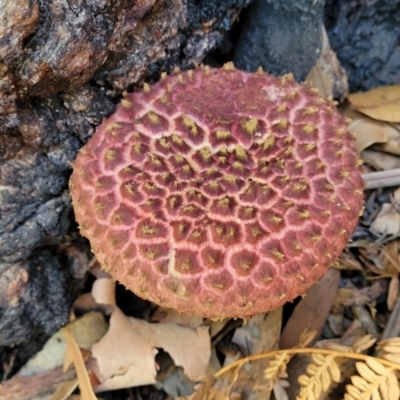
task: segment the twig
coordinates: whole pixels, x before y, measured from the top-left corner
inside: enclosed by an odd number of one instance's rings
[[[400,168],[389,170],[384,171],[380,171],[363,174],[362,177],[365,183],[365,189],[373,189],[400,185]]]

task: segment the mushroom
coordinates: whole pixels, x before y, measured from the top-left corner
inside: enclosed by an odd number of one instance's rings
[[[253,73],[239,71],[230,63],[219,69],[200,67],[184,72],[177,70],[167,77],[164,73],[160,81],[124,96],[114,114],[104,120],[88,143],[81,149],[74,163],[70,186],[76,218],[82,234],[89,239],[93,252],[104,269],[139,296],[166,307],[210,318],[244,317],[271,310],[305,293],[312,284],[319,280],[341,253],[357,223],[363,200],[363,184],[358,156],[344,119],[337,113],[332,102],[319,97],[315,89],[297,84],[290,75],[273,77],[260,71]]]

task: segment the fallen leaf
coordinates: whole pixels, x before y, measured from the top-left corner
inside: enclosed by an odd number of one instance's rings
[[[391,128],[386,130],[386,133],[388,141],[386,143],[380,144],[375,144],[373,149],[377,150],[384,151],[384,152],[396,155],[400,155],[400,131],[392,126],[388,124]]]
[[[297,345],[302,334],[305,330],[316,331],[315,337],[319,337],[320,333],[327,318],[337,292],[340,275],[340,271],[330,268],[319,282],[313,285],[307,292],[305,296],[296,307],[288,321],[282,333],[279,343],[281,349],[291,348]]]
[[[394,155],[367,149],[361,152],[360,157],[363,161],[373,167],[377,170],[388,170],[400,168],[400,157]]]
[[[378,236],[385,235],[391,236],[400,233],[400,215],[397,209],[393,205],[389,203],[385,203],[376,217],[369,228],[370,232]]]
[[[68,369],[71,364],[73,364],[75,368],[79,385],[81,396],[81,400],[98,400],[94,393],[81,351],[76,341],[69,331],[69,327],[64,327],[64,334],[66,338],[67,346],[67,350],[65,356],[64,368],[64,372]]]
[[[355,139],[355,146],[359,154],[360,153],[367,148],[372,145],[378,143],[387,143],[390,132],[393,128],[388,124],[384,122],[374,120],[370,118],[364,116],[360,116],[351,122],[348,127],[350,132],[354,135]]]
[[[343,287],[339,288],[335,297],[334,302],[332,308],[334,310],[343,310],[343,307],[356,306],[363,306],[369,303],[375,302],[381,296],[385,294],[388,288],[387,285],[387,281],[381,279],[374,282],[369,286],[359,289],[355,287]]]
[[[211,353],[210,339],[208,327],[201,326],[194,329],[184,327],[171,323],[150,323],[146,321],[128,317],[123,314],[117,307],[110,317],[110,328],[106,335],[92,347],[92,353],[98,365],[100,385],[96,386],[95,391],[102,391],[156,383],[156,367],[154,358],[158,351],[157,348],[161,348],[171,356],[177,366],[181,366],[190,380],[197,380],[204,375],[208,365]]]
[[[389,285],[389,289],[388,293],[387,304],[389,311],[392,311],[394,307],[398,297],[399,293],[399,279],[398,275],[391,277],[391,279]]]
[[[400,240],[398,239],[396,240],[392,240],[381,248],[379,255],[380,256],[383,268],[383,273],[385,274],[394,276],[400,274]]]
[[[400,85],[392,85],[390,86],[379,87],[366,92],[352,94],[348,95],[348,99],[352,106],[359,111],[373,118],[378,120],[396,123],[400,122]]]
[[[356,259],[355,256],[350,253],[342,252],[342,253],[339,257],[338,262],[335,269],[354,270],[362,271],[363,267],[359,260]]]
[[[18,372],[17,376],[27,376],[47,371],[63,365],[66,350],[67,346],[64,331],[61,329],[48,340],[41,351],[28,361],[22,369]],[[93,344],[100,340],[108,330],[108,326],[104,319],[103,315],[97,312],[90,312],[75,320],[68,325],[70,333],[76,340],[80,348],[90,350]]]
[[[322,46],[320,55],[316,63],[312,68],[305,80],[312,83],[313,87],[317,88],[321,96],[327,98],[343,99],[348,94],[348,81],[346,72],[339,62],[335,53],[331,49],[328,36],[324,27],[322,27]]]

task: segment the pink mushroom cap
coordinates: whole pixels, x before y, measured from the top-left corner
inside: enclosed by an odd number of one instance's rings
[[[290,75],[277,78],[261,72],[253,73],[241,72],[228,63],[223,69],[201,67],[185,72],[176,71],[158,82],[126,95],[113,115],[102,122],[93,136],[78,154],[70,182],[70,186],[76,218],[82,234],[89,239],[93,252],[105,270],[139,296],[163,306],[209,318],[244,317],[274,309],[304,293],[314,283],[319,280],[344,249],[356,225],[363,203],[363,184],[358,156],[346,123],[330,101],[320,97],[315,89],[297,84]]]

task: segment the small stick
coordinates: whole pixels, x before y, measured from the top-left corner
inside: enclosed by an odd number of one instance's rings
[[[400,185],[400,168],[384,171],[379,171],[363,174],[362,173],[362,177],[365,183],[365,189],[373,189]]]

